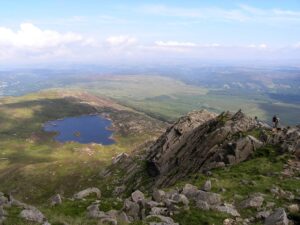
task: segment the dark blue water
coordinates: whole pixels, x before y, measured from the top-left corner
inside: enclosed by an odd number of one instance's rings
[[[111,138],[113,132],[107,129],[111,125],[111,121],[97,115],[84,115],[86,116],[63,118],[65,119],[52,121],[47,122],[44,126],[44,130],[50,132],[58,132],[58,136],[54,136],[56,141],[63,142],[73,141],[86,144],[87,143],[97,143],[105,145],[109,145],[115,143]]]

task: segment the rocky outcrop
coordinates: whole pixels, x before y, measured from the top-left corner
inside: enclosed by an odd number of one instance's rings
[[[16,200],[12,195],[6,195],[1,192],[0,193],[0,224],[6,223],[5,222],[5,220],[10,216],[8,212],[10,208],[18,208],[20,211],[19,217],[29,222],[30,223],[48,225],[50,225],[43,213],[37,208],[31,205],[29,205],[20,201]]]
[[[112,159],[112,164],[120,163],[121,162],[126,161],[129,157],[130,156],[126,153],[121,153],[119,154],[115,157]]]
[[[207,171],[213,168],[222,167],[228,164],[235,164],[248,159],[255,150],[263,145],[261,141],[251,135],[247,135],[247,132],[259,127],[257,121],[244,115],[241,111],[234,114],[227,112],[217,116],[213,113],[203,110],[204,111],[194,112],[184,117],[180,118],[178,122],[173,125],[150,147],[147,159],[148,174],[156,178],[156,186],[166,186],[174,183],[179,179],[190,173],[201,171],[202,172]]]
[[[272,133],[272,135],[269,135],[266,141],[270,144],[280,145],[283,151],[289,152],[294,154],[299,160],[300,158],[300,127],[298,126],[296,127],[292,127],[284,128],[275,132]]]
[[[193,112],[181,118],[171,126],[167,130],[153,145],[149,147],[146,158],[147,166],[146,164],[148,174],[155,178],[155,186],[158,187],[172,185],[178,180],[192,173],[199,172],[206,172],[214,168],[224,167],[227,165],[233,165],[249,159],[256,150],[266,145],[280,146],[280,151],[292,153],[300,159],[300,127],[289,127],[275,131],[251,118],[240,111],[236,113],[224,112],[218,116],[205,110]],[[203,189],[209,188],[209,181]]]

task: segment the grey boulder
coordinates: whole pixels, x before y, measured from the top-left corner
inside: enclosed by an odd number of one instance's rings
[[[200,189],[207,192],[211,191],[212,185],[211,186],[211,181],[209,180],[207,180],[204,184],[202,188]]]
[[[50,205],[53,206],[62,204],[62,199],[60,195],[61,194],[57,194],[53,196],[52,196],[50,200]]]
[[[138,203],[136,202],[142,201],[146,198],[145,197],[143,193],[141,191],[137,190],[131,194],[132,201]]]
[[[46,219],[44,215],[37,209],[33,207],[29,208],[31,209],[25,209],[21,211],[20,216],[22,218],[28,221],[36,222],[37,223],[41,223],[45,222]]]
[[[101,192],[98,188],[92,187],[93,188],[88,188],[79,192],[74,195],[74,198],[77,199],[83,199],[91,195],[92,194],[96,194],[97,198],[100,198],[101,196]]]
[[[255,195],[241,202],[241,208],[258,208],[262,206],[264,199],[261,195]]]
[[[266,219],[264,224],[267,225],[288,225],[289,222],[285,211],[283,208],[279,208],[274,211],[276,212],[274,212],[268,217]]]

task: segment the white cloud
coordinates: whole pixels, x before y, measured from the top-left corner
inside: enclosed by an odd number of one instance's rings
[[[56,31],[50,30],[42,30],[30,23],[22,23],[19,30],[15,32],[15,31],[5,27],[0,27],[0,46],[4,46],[16,48],[27,48],[35,49],[35,48],[39,49],[55,47],[75,43],[82,43],[88,40],[84,38],[81,35],[69,32],[70,33],[60,33]]]
[[[265,44],[261,44],[257,47],[264,49],[266,49],[268,46]]]
[[[53,30],[42,29],[30,23],[22,23],[17,31],[4,27],[0,27],[0,58],[2,61],[21,62],[39,61],[64,60],[71,60],[75,58],[83,58],[82,54],[87,54],[91,49],[99,46],[98,42],[94,38],[82,36],[84,35],[71,32],[60,32]]]
[[[268,47],[268,45],[264,43],[259,44],[258,45],[256,44],[251,44],[244,47],[250,48],[263,49],[267,49]]]
[[[241,58],[267,58],[278,53],[264,43],[258,43],[243,46],[235,45],[230,46],[216,43],[206,43],[186,41],[166,40],[158,40],[148,44],[142,41],[138,42],[137,38],[130,35],[109,36],[100,40],[96,37],[86,37],[85,35],[71,32],[61,32],[53,30],[42,29],[30,23],[23,23],[17,31],[6,27],[0,27],[0,64],[4,64],[8,63],[15,64],[37,63],[44,62],[81,62],[93,62],[114,61],[124,62],[127,60],[138,61],[174,59],[174,60],[185,59],[228,59],[230,58],[239,60]],[[294,54],[298,57],[298,52],[295,48],[300,48],[300,42],[297,45],[289,46],[286,51],[290,53],[290,49],[294,48]],[[284,57],[288,55],[287,53],[284,55],[279,57]]]
[[[131,46],[137,43],[137,39],[134,37],[129,36],[125,35],[122,35],[118,36],[111,36],[106,39],[106,43],[111,47],[124,47]]]
[[[156,41],[155,44],[156,46],[163,47],[196,47],[197,45],[197,44],[190,42],[185,42],[169,41]]]

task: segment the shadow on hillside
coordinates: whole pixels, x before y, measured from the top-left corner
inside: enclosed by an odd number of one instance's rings
[[[88,104],[82,103],[77,99],[71,98],[66,98],[62,99],[56,98],[58,99],[45,99],[33,100],[21,102],[0,105],[0,139],[2,135],[10,135],[14,136],[16,134],[20,137],[24,138],[29,137],[28,134],[39,131],[42,124],[49,120],[53,120],[69,116],[73,116],[91,113],[95,113],[96,109]],[[23,109],[25,114],[27,109],[31,109],[33,113],[30,118],[22,118],[22,111]],[[13,111],[18,109],[17,114]],[[1,129],[1,124],[5,125]]]
[[[34,154],[34,150],[26,150],[25,147],[30,148],[30,143],[35,142],[44,144],[51,140],[54,134],[43,131],[42,126],[46,121],[53,120],[65,117],[93,113],[97,112],[95,108],[85,103],[81,103],[78,99],[70,98],[61,99],[57,98],[58,99],[41,99],[0,105],[0,149],[11,149],[2,157],[11,164],[29,164],[47,162],[53,161],[48,155],[46,150],[44,157],[42,153]],[[23,116],[29,108],[33,111],[30,117]],[[17,108],[18,112],[15,111]]]

